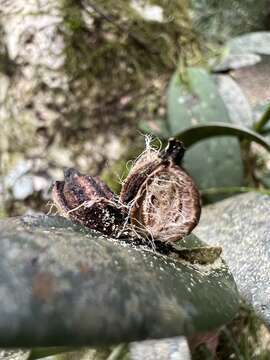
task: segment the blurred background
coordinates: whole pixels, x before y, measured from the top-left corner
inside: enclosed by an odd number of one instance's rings
[[[135,157],[143,150],[145,131],[165,138],[172,134],[167,129],[174,123],[171,103],[175,93],[175,75],[190,91],[196,87],[192,98],[180,94],[177,99],[180,109],[177,114],[181,117],[182,105],[191,108],[198,105],[198,112],[206,107],[204,123],[218,114],[223,122],[228,118],[233,123],[252,127],[267,111],[270,99],[270,0],[95,0],[0,0],[0,217],[39,212],[49,213],[50,207],[50,189],[54,180],[62,178],[64,167],[74,167],[84,173],[101,176],[115,191],[119,191],[121,180],[126,174],[126,162]],[[244,312],[224,335],[220,343],[222,348],[220,358],[255,359],[270,359],[269,332],[252,313]],[[251,175],[246,173],[245,185],[270,188],[270,157],[259,147],[253,146],[251,164],[256,163]],[[200,182],[199,167],[190,166],[192,155],[187,160],[187,167],[202,188],[211,188],[217,184],[208,179],[205,186]],[[226,182],[218,186],[242,185],[239,162],[236,173]],[[177,128],[175,132],[199,123],[192,113],[186,112],[185,126]],[[210,82],[218,90],[214,100],[207,97]],[[224,144],[227,148],[231,148],[230,159],[236,154],[233,142]],[[198,69],[203,77],[189,69]],[[259,356],[254,355],[257,348],[261,349]],[[265,135],[270,133],[266,126]]]
[[[62,177],[62,168],[73,166],[86,173],[94,175],[99,174],[115,189],[119,188],[119,179],[123,174],[127,160],[136,156],[143,148],[141,122],[151,122],[152,126],[166,118],[167,89],[171,77],[177,68],[183,71],[186,66],[196,66],[209,67],[209,61],[224,52],[223,46],[231,38],[244,33],[270,29],[270,0],[230,0],[223,2],[216,0],[158,0],[154,1],[122,0],[75,1],[69,0],[54,1],[46,0],[2,0],[0,4],[0,160],[1,164],[0,197],[0,216],[23,214],[29,210],[48,211],[49,189],[53,181]],[[255,66],[244,67],[234,71],[234,77],[254,107],[269,101],[269,64],[266,59]]]

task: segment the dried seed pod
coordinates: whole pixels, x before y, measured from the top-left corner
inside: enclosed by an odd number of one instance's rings
[[[120,196],[120,201],[125,204],[130,208],[130,222],[134,229],[155,240],[159,240],[165,242],[175,242],[191,232],[198,222],[200,217],[201,207],[199,193],[191,177],[178,165],[183,157],[185,149],[182,143],[174,139],[170,139],[166,149],[160,153],[151,151],[146,153],[135,165],[124,182]]]
[[[122,227],[126,215],[122,207],[119,206],[113,192],[97,177],[86,176],[71,168],[64,171],[64,181],[56,181],[53,187],[52,194],[53,200],[62,215],[82,224],[87,227],[104,233],[105,234],[116,236]]]
[[[63,215],[88,227],[113,236],[119,237],[125,228],[134,232],[139,232],[144,236],[167,243],[176,241],[189,234],[199,221],[200,213],[200,197],[197,189],[191,177],[179,166],[185,150],[183,144],[175,139],[171,139],[166,149],[160,152],[147,149],[143,156],[135,163],[123,185],[119,200],[115,195],[98,177],[94,177],[82,175],[74,169],[67,169],[64,174],[64,181],[55,183],[53,189],[53,200]]]

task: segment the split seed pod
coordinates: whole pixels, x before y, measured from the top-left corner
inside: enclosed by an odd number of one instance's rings
[[[160,152],[156,152],[152,151],[148,152],[137,161],[124,182],[120,196],[120,202],[128,206],[131,225],[134,229],[145,236],[150,237],[154,240],[159,240],[163,242],[175,242],[191,232],[198,223],[201,211],[200,195],[192,179],[183,169],[179,164],[183,157],[185,149],[182,142],[170,138],[167,148]]]
[[[64,173],[64,181],[55,181],[52,193],[54,202],[62,215],[87,227],[115,237],[120,237],[124,230],[126,235],[130,230],[130,235],[139,233],[144,237],[169,243],[179,240],[192,231],[199,221],[201,209],[199,193],[192,179],[183,169],[180,165],[185,150],[183,144],[179,140],[171,139],[166,149],[160,152],[148,149],[134,165],[124,183],[119,198],[97,177],[83,175],[74,169],[67,169]]]
[[[126,215],[121,207],[117,205],[117,200],[114,193],[97,177],[83,175],[74,169],[71,168],[64,171],[64,181],[56,181],[53,187],[52,192],[53,200],[62,215],[83,225],[90,228],[112,236],[117,236],[124,222]]]

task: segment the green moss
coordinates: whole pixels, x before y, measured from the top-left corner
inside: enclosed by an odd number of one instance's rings
[[[187,0],[180,1],[176,0],[170,1],[160,0],[151,2],[162,7],[165,21],[161,23],[153,21],[146,21],[131,5],[131,1],[121,0],[115,1],[111,0],[101,1],[85,8],[74,0],[63,0],[63,11],[66,19],[67,37],[67,58],[66,67],[74,74],[86,70],[84,66],[87,62],[88,76],[97,81],[108,79],[108,74],[111,82],[115,83],[113,75],[117,75],[117,82],[126,81],[126,77],[138,80],[137,72],[149,75],[154,72],[162,72],[174,69],[180,57],[187,59],[198,55],[199,47],[189,14],[189,5]],[[82,15],[83,11],[93,21],[91,26],[85,24]]]
[[[55,123],[55,131],[60,132],[64,142],[73,143],[88,141],[94,133],[98,133],[100,129],[95,127],[94,122],[98,117],[98,124],[107,123],[115,134],[123,121],[123,126],[130,125],[130,134],[135,130],[138,116],[143,120],[154,120],[164,88],[157,92],[154,83],[167,80],[179,62],[179,57],[184,65],[190,61],[198,62],[200,57],[200,48],[194,32],[189,14],[189,0],[183,0],[162,0],[150,1],[154,4],[163,8],[164,22],[149,21],[144,19],[131,5],[132,1],[120,0],[101,0],[97,2],[82,3],[75,0],[62,0],[62,11],[65,20],[64,25],[65,52],[66,56],[65,70],[70,79],[69,85],[73,100],[79,105],[65,112],[65,127],[62,122]],[[122,107],[120,103],[122,98],[127,96],[131,97],[130,106]],[[156,107],[151,107],[147,105],[153,102],[153,96]],[[86,98],[90,99],[89,104],[85,103]]]
[[[78,3],[72,0],[62,0],[62,8],[64,9],[65,15],[64,19],[66,28],[73,32],[75,31],[79,31],[83,29],[83,22],[81,16],[81,11],[80,7]]]

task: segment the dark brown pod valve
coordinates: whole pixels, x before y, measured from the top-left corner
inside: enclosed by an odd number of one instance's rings
[[[86,176],[71,168],[64,171],[64,181],[56,181],[53,187],[52,194],[54,202],[62,215],[82,224],[87,227],[101,232],[105,234],[116,236],[122,228],[126,215],[123,210],[123,207],[120,207],[114,193],[110,190],[106,184],[101,181],[98,177]]]

